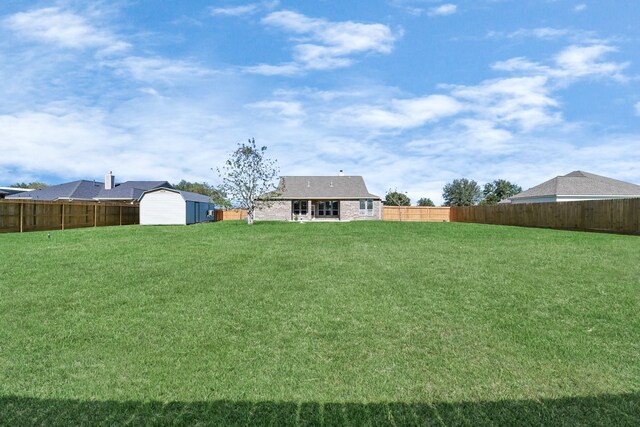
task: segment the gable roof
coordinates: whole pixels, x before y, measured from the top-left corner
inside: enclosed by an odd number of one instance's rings
[[[139,198],[140,201],[146,194],[154,192],[163,190],[172,192],[180,194],[185,201],[191,201],[205,203],[213,203],[211,197],[197,193],[190,192],[179,190],[172,188],[160,187],[162,188],[156,188],[148,190],[143,192]]]
[[[70,182],[52,186],[32,191],[18,193],[5,197],[8,199],[19,199],[52,201],[61,199],[80,200],[137,200],[145,190],[170,185],[167,181],[129,181],[116,185],[113,189],[107,190],[104,187],[104,183],[101,182],[82,180]]]
[[[566,175],[556,177],[509,198],[516,199],[537,197],[560,196],[619,196],[640,197],[640,186],[635,184],[630,183],[582,171],[574,171]]]
[[[369,198],[380,199],[380,197],[370,193],[367,189],[366,185],[362,176],[282,176],[277,190],[282,193],[274,199],[352,199]]]

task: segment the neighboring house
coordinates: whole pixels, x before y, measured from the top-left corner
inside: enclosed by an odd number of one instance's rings
[[[582,171],[575,171],[566,175],[556,177],[500,202],[516,204],[521,203],[536,203],[590,200],[633,198],[640,197],[640,186],[638,185]]]
[[[172,187],[167,181],[129,181],[117,184],[115,182],[115,178],[111,172],[105,176],[105,183],[93,181],[81,180],[52,186],[45,188],[32,191],[14,194],[6,197],[8,199],[15,199],[41,201],[103,201],[136,202],[145,191],[160,187]]]
[[[341,176],[282,176],[279,185],[278,196],[272,198],[271,206],[260,206],[254,213],[254,220],[315,220],[337,220],[341,221],[362,220],[382,220],[382,205],[380,197],[369,193],[362,176]]]
[[[158,188],[145,191],[140,198],[140,224],[145,225],[185,225],[210,221],[214,220],[213,214],[214,206],[211,197],[195,193],[177,190],[172,188]]]
[[[0,199],[3,199],[8,196],[19,193],[24,192],[34,191],[33,189],[29,189],[13,187],[0,187]]]

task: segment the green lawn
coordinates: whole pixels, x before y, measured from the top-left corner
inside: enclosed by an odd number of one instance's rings
[[[0,235],[0,425],[146,424],[279,425],[541,425],[640,425],[640,237],[454,223],[356,223],[298,224],[225,222],[184,227],[110,227],[62,231]]]

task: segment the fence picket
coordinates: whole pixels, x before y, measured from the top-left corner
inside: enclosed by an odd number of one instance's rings
[[[116,203],[41,201],[15,200],[0,200],[0,232],[20,232],[42,230],[55,230],[96,226],[128,225],[139,223],[139,205]],[[104,220],[98,221],[99,211],[104,213]],[[93,221],[90,215],[93,207]]]

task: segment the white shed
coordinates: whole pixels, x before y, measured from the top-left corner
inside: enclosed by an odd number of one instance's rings
[[[144,192],[140,198],[140,224],[145,225],[184,225],[204,222],[213,221],[213,212],[214,206],[210,197],[195,193],[182,191],[169,188],[157,188]]]

